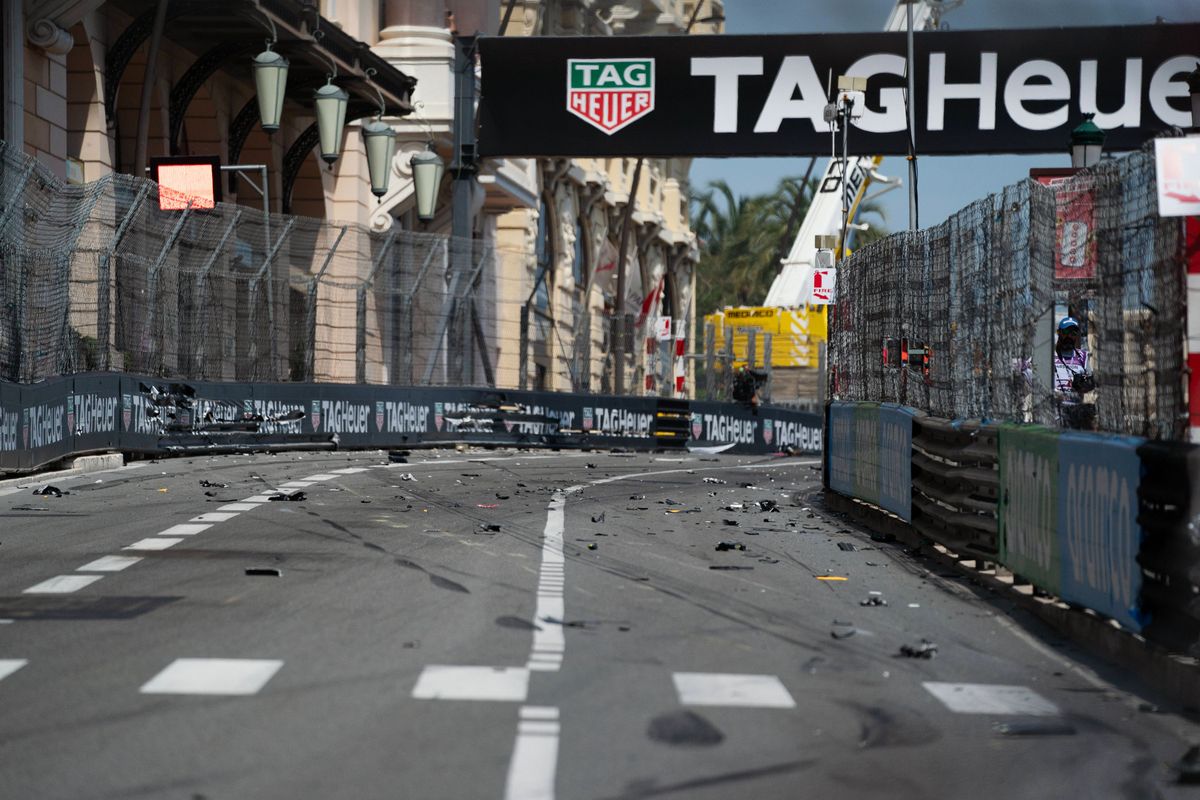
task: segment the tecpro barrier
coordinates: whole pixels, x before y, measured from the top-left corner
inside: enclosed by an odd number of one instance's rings
[[[450,441],[517,446],[658,448],[729,445],[733,453],[821,452],[822,427],[819,415],[781,408],[655,398],[462,388],[393,387],[337,384],[172,382],[129,374],[90,373],[25,385],[0,382],[0,471],[27,471],[74,454],[102,450],[157,452],[318,445],[351,448],[391,448]]]
[[[923,535],[961,555],[993,559],[1013,573],[1016,582],[1027,582],[1073,605],[1088,608],[1172,649],[1200,656],[1200,447],[1180,442],[1152,442],[1136,437],[1060,430],[1037,426],[939,420],[873,403],[834,402],[827,409],[829,435],[826,440],[827,488],[897,513],[897,493],[883,488],[900,480],[896,452],[906,447],[910,470],[911,524]],[[897,414],[902,412],[909,421],[907,428]]]

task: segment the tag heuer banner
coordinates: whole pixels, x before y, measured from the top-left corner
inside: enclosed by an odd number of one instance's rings
[[[829,155],[829,125],[823,118],[829,87],[841,75],[868,77],[865,110],[849,131],[852,152],[890,155],[906,153],[905,63],[906,41],[903,33],[774,36],[576,37],[481,37],[482,78],[479,151],[484,156],[640,156]],[[1191,125],[1186,77],[1200,61],[1200,24],[981,31],[920,32],[915,35],[917,146],[920,154],[1066,152],[1071,131],[1088,112],[1106,133],[1106,151],[1133,149],[1166,127]]]

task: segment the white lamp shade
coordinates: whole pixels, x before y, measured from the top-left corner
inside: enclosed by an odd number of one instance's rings
[[[395,133],[391,126],[377,119],[363,124],[362,131],[367,155],[368,169],[372,193],[381,199],[387,192],[395,143]]]
[[[1089,168],[1099,163],[1102,152],[1102,145],[1098,144],[1075,144],[1071,146],[1072,167],[1077,168]]]
[[[411,163],[418,218],[423,221],[431,220],[435,214],[438,194],[444,170],[444,162],[432,149],[412,155]]]
[[[321,158],[331,165],[340,155],[349,95],[345,90],[330,82],[314,91],[314,102],[316,110]]]
[[[285,57],[275,51],[267,50],[253,58],[253,67],[261,125],[264,131],[271,133],[279,129],[286,86],[289,63]]]

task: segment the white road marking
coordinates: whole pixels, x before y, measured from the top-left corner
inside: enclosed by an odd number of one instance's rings
[[[349,475],[356,474],[368,471],[369,468],[357,467],[350,467],[337,470],[332,470],[331,473],[335,475]]]
[[[107,572],[115,572],[123,570],[142,560],[142,557],[109,555],[101,557],[78,568],[78,571]]]
[[[270,497],[273,495],[265,494],[261,494],[242,499],[240,502],[244,503],[259,504],[270,502]]]
[[[253,502],[237,502],[221,506],[216,510],[223,512],[241,512],[253,510],[259,506],[259,503]]]
[[[92,584],[101,579],[102,575],[60,575],[46,580],[24,590],[24,594],[63,594],[75,592]]]
[[[336,479],[337,476],[332,474],[320,474],[309,476],[303,479],[304,481],[317,482]]]
[[[302,480],[300,481],[293,481],[278,485],[277,488],[283,490],[292,490],[296,489],[307,488],[318,482],[312,481]]]
[[[143,539],[121,549],[124,550],[134,550],[153,551],[164,550],[184,540],[180,538],[159,537]]]
[[[200,533],[212,527],[212,524],[189,524],[185,523],[176,525],[159,532],[158,535],[163,536],[188,536]]]
[[[201,658],[178,658],[140,688],[140,692],[146,694],[231,695],[253,695],[260,691],[282,666],[283,660]]]
[[[776,708],[795,708],[795,701],[777,676],[768,675],[707,673],[674,673],[672,677],[682,706],[726,706]]]
[[[528,690],[529,669],[521,667],[452,666],[430,665],[425,667],[412,692],[412,696],[417,699],[481,700],[524,702]]]
[[[0,681],[17,671],[28,663],[27,659],[0,659]]]
[[[923,682],[924,688],[951,710],[958,713],[991,714],[1007,714],[1037,716],[1054,716],[1060,713],[1057,706],[1032,690],[1021,686],[934,682]]]
[[[215,523],[227,521],[238,515],[236,512],[208,512],[191,518],[190,522],[202,522]]]
[[[557,492],[549,504],[541,549],[542,557],[534,618],[535,629],[533,636],[531,662],[541,653],[555,653],[558,662],[543,660],[538,671],[554,671],[560,666],[565,648],[564,626],[546,620],[554,620],[560,623],[564,620],[565,606],[563,597],[565,561],[563,553],[563,536],[565,524],[565,493]]]
[[[522,707],[518,729],[505,787],[505,800],[553,800],[555,796],[555,781],[560,729],[558,721],[558,709],[550,707]]]

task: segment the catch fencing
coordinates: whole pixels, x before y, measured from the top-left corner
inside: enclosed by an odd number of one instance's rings
[[[839,269],[837,306],[831,321],[830,358],[834,396],[844,400],[899,403],[945,419],[981,419],[1058,425],[1053,386],[1053,330],[1059,318],[1069,315],[1081,321],[1097,386],[1094,396],[1099,429],[1157,439],[1184,439],[1187,423],[1184,375],[1185,245],[1181,219],[1158,217],[1152,141],[1145,149],[1069,177],[1028,179],[969,205],[939,225],[918,231],[894,234],[853,254]]]
[[[263,212],[257,207],[227,202],[206,210],[160,211],[155,182],[116,173],[85,185],[65,184],[36,160],[0,140],[0,379],[25,384],[88,371],[130,372],[178,380],[365,383],[377,385],[449,385],[583,390],[613,366],[609,348],[599,345],[610,320],[584,315],[587,325],[552,314],[533,285],[546,274],[535,253],[496,247],[490,242],[401,230],[377,231],[363,225]],[[641,393],[641,375],[634,364],[628,385]]]

